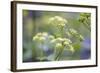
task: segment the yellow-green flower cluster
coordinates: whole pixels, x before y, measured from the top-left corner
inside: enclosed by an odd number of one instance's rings
[[[60,27],[64,27],[67,23],[67,20],[59,16],[53,16],[55,17],[51,17],[49,20],[49,23]]]
[[[71,36],[71,35],[77,38],[81,41],[85,40],[84,39],[84,37],[75,30],[73,29],[69,29],[69,32],[67,32],[67,35]]]
[[[46,32],[41,32],[43,33],[40,32],[38,33],[34,36],[33,35],[33,40],[39,42],[43,42],[53,40],[56,38],[52,35],[50,35]]]
[[[83,24],[87,29],[91,30],[91,25],[90,27],[91,22],[90,24],[91,20],[91,14],[89,13],[80,13],[79,22]]]
[[[34,41],[42,42],[46,40],[46,38],[48,35],[48,33],[44,32],[42,33],[37,33],[33,38]]]
[[[76,30],[72,29],[69,29],[70,33],[73,34],[78,34]]]
[[[87,22],[85,21],[90,20],[91,13],[90,15],[90,13],[81,13],[80,16],[79,21],[82,22]]]
[[[54,44],[56,49],[65,49],[63,48],[70,50],[72,52],[74,52],[74,49],[72,45],[70,44],[72,43],[71,40],[70,40],[66,38],[61,38],[59,37],[50,41],[52,42],[50,43]]]
[[[50,40],[51,40],[55,39],[53,35],[49,35],[48,38]]]

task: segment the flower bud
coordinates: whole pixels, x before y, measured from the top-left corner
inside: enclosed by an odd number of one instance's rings
[[[69,43],[65,41],[63,44],[65,46],[67,46]]]
[[[73,42],[69,39],[64,38],[63,41],[66,42],[71,43]]]
[[[54,39],[50,41],[52,42],[50,43],[55,43],[56,41],[56,39]]]
[[[54,36],[50,35],[49,38],[51,40],[55,39],[54,38]]]
[[[55,48],[62,48],[63,47],[61,43],[57,43],[55,46]]]
[[[73,47],[74,46],[70,46],[70,51],[73,53],[75,51]]]
[[[39,39],[39,37],[37,36],[35,36],[34,35],[33,40],[35,40],[35,41]]]
[[[45,37],[41,37],[40,36],[39,41],[41,41],[41,42],[45,40]]]
[[[77,33],[77,31],[73,29],[70,29],[70,33],[73,35],[76,35]]]
[[[81,35],[79,35],[80,42],[81,41],[85,40],[83,39],[85,38]]]
[[[44,32],[41,34],[45,37],[48,36],[48,33]]]

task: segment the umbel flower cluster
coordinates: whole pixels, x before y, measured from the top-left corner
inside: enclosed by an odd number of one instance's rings
[[[67,25],[67,20],[66,20],[63,18],[59,16],[54,16],[55,17],[51,17],[49,20],[49,24],[55,25],[59,27],[63,27],[61,28],[65,27],[66,23]]]
[[[72,52],[73,54],[75,51],[75,50],[72,44],[73,44],[73,41],[71,41],[70,37],[74,36],[72,37],[79,39],[77,40],[82,41],[84,39],[82,35],[80,34],[75,30],[71,28],[64,28],[68,25],[68,21],[65,19],[59,16],[53,16],[55,17],[51,17],[48,22],[48,24],[55,25],[58,29],[59,30],[63,30],[58,34],[61,34],[61,36],[57,36],[52,34],[52,36],[50,33],[46,32],[41,32],[37,33],[34,37],[33,35],[33,41],[39,43],[37,44],[42,44],[46,42],[50,44],[51,45],[53,45],[54,52],[52,52],[56,54],[53,60],[60,60],[60,58],[64,50],[68,50]],[[58,51],[58,53],[55,53],[55,51]],[[55,31],[54,33],[56,33]],[[68,30],[65,30],[66,29]],[[67,36],[64,36],[65,35]]]
[[[81,13],[80,15],[79,22],[81,22],[84,26],[85,24],[85,27],[89,30],[91,30],[90,24],[91,18],[91,14],[89,13]]]

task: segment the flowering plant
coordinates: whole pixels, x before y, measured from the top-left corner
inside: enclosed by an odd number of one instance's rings
[[[47,43],[52,46],[53,50],[54,57],[52,57],[54,58],[49,60],[56,60],[54,61],[59,60],[60,60],[61,57],[63,52],[64,52],[64,50],[70,51],[72,53],[76,52],[75,51],[74,46],[73,45],[74,41],[71,41],[71,37],[77,38],[75,39],[80,41],[80,42],[84,40],[84,37],[74,29],[70,27],[71,28],[67,28],[68,26],[68,21],[66,19],[59,16],[55,16],[50,18],[49,17],[48,24],[50,24],[52,26],[56,26],[56,27],[59,32],[60,36],[59,36],[55,34],[57,32],[55,32],[51,34],[47,32],[41,32],[37,33],[34,37],[33,35],[33,41],[41,45],[40,47],[41,49],[40,53],[41,51],[41,54],[42,58],[45,54],[45,51],[43,49],[43,45],[45,45]],[[41,57],[38,59],[42,60],[43,60],[43,58],[41,59]],[[48,58],[46,57],[45,57],[46,59]]]

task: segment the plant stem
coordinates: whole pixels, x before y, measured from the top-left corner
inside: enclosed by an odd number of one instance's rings
[[[45,56],[44,55],[43,47],[43,43],[39,44],[41,45],[40,54],[41,57]],[[42,61],[42,59],[39,60]]]
[[[64,36],[64,28],[61,28],[61,34],[63,38]]]
[[[55,60],[59,60],[61,55],[63,51],[63,47],[60,51],[59,49],[59,52],[57,56],[56,55]]]
[[[57,60],[60,60],[61,57],[63,52],[63,48],[61,51],[61,52],[58,57]]]

